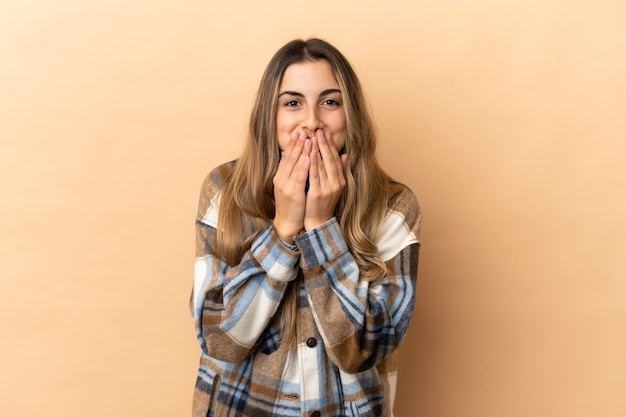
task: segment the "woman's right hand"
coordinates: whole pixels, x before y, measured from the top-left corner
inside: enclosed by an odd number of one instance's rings
[[[274,221],[274,228],[279,238],[284,241],[293,244],[294,236],[298,235],[303,228],[306,202],[306,194],[305,189],[310,165],[311,141],[303,131],[293,133],[287,146],[283,152],[277,172],[273,179],[275,204],[276,211]]]

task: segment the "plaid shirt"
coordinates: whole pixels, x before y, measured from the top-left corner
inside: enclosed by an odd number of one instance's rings
[[[388,267],[387,276],[373,284],[360,279],[359,268],[343,237],[335,218],[317,228],[297,236],[295,245],[288,245],[278,238],[270,221],[260,232],[239,264],[230,266],[213,255],[222,177],[232,168],[232,161],[212,171],[203,184],[197,215],[197,250],[191,307],[202,352],[194,394],[193,416],[231,416],[250,417],[273,416],[351,416],[368,417],[391,416],[396,382],[396,351],[408,328],[415,301],[420,213],[415,196],[407,187],[392,181],[389,207],[376,239],[379,255]],[[281,345],[280,332],[281,301],[290,285],[298,285],[299,295],[296,322],[296,344],[292,347]],[[247,233],[254,233],[253,225],[249,225]]]

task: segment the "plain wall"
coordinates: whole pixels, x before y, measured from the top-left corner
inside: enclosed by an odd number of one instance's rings
[[[0,231],[0,414],[7,416],[188,416],[199,351],[187,305],[192,283],[195,206],[201,182],[211,167],[237,156],[260,73],[275,50],[293,37],[320,36],[337,45],[350,58],[366,87],[381,134],[380,159],[391,175],[410,186],[420,199],[424,215],[416,312],[402,349],[396,417],[626,416],[626,140],[626,3],[622,1],[494,0],[284,2],[121,0],[89,2],[74,0],[0,0]]]

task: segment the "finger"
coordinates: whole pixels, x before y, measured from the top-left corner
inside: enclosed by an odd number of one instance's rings
[[[306,135],[302,132],[295,131],[291,136],[289,145],[292,145],[287,155],[291,162],[295,162],[299,159],[305,144]]]
[[[325,133],[319,130],[317,136],[321,157],[326,175],[330,177],[339,175],[341,164],[338,153],[331,138],[330,133]]]
[[[297,180],[301,180],[303,176],[305,181],[308,176],[308,172],[310,168],[310,156],[312,144],[310,139],[305,139],[303,143],[302,150],[298,158],[298,162],[293,172],[297,177]]]
[[[328,180],[328,174],[326,166],[328,162],[324,160],[324,158],[321,153],[319,137],[316,136],[317,151],[318,165],[318,174],[320,179],[320,183],[323,183]]]
[[[340,156],[342,166],[344,173],[347,165],[347,161],[348,157],[345,153]]]
[[[287,145],[282,154],[282,157],[278,169],[277,174],[286,175],[290,175],[301,156],[304,145],[305,138],[302,132],[295,131],[293,132]]]
[[[319,187],[320,181],[320,171],[321,167],[319,151],[319,148],[316,137],[311,140],[312,146],[310,157],[311,162],[309,170],[309,182],[310,186],[315,190]]]

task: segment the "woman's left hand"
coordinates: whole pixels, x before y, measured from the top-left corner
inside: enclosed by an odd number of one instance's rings
[[[345,154],[340,156],[329,133],[325,133],[318,129],[315,136],[312,140],[312,147],[310,157],[309,180],[309,187],[306,200],[304,223],[304,229],[308,231],[321,225],[333,217],[336,206],[340,198],[346,183],[344,170],[347,158]]]

